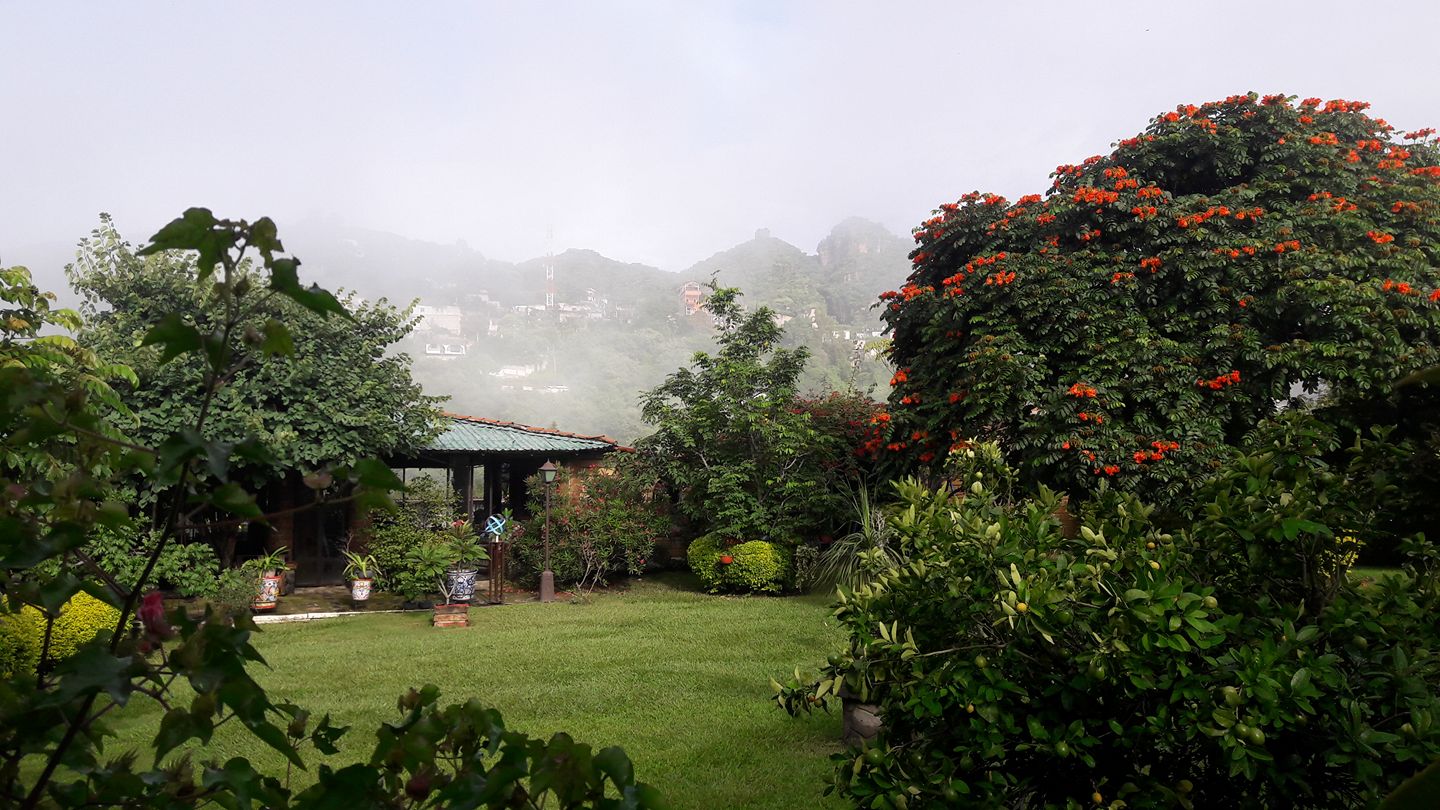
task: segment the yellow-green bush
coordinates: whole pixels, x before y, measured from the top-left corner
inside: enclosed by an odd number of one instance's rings
[[[722,591],[776,593],[781,592],[789,566],[789,553],[779,545],[766,541],[750,541],[726,547],[714,533],[700,537],[692,542],[687,552],[687,561],[705,589],[712,593]],[[725,563],[722,558],[729,556],[731,562]]]
[[[82,645],[103,630],[112,632],[120,615],[117,609],[85,593],[78,593],[62,607],[51,632],[49,654],[50,660],[61,660],[73,654]],[[0,676],[9,677],[18,672],[33,668],[38,664],[44,638],[45,623],[43,615],[34,607],[26,606],[20,612],[0,614]]]

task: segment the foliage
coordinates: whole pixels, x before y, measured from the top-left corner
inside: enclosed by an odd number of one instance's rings
[[[220,563],[213,548],[207,543],[167,543],[157,561],[152,575],[158,585],[167,586],[181,597],[208,597],[214,595],[218,586]],[[151,532],[120,532],[101,528],[84,549],[98,566],[107,572],[126,588],[135,587],[158,538]]]
[[[833,507],[834,497],[828,478],[831,449],[822,442],[810,418],[796,404],[796,383],[809,353],[803,347],[792,350],[778,346],[783,333],[770,309],[762,307],[747,313],[738,302],[738,289],[715,289],[704,305],[716,322],[718,352],[696,352],[691,367],[678,370],[642,397],[642,416],[657,429],[636,446],[659,477],[681,495],[680,508],[700,526],[736,537],[749,537],[787,543],[822,519]]]
[[[669,529],[669,518],[654,497],[652,481],[632,459],[622,458],[613,467],[581,470],[560,467],[548,511],[551,566],[557,586],[587,589],[605,585],[615,576],[639,576],[654,553],[655,542]],[[528,481],[533,516],[524,523],[520,532],[510,536],[509,576],[528,584],[537,583],[544,566],[544,529],[546,521],[543,480],[537,474]]]
[[[1206,498],[1212,505],[1192,529],[1174,536],[1155,527],[1153,510],[1131,496],[1106,490],[1083,510],[1078,536],[1067,536],[1055,514],[1061,499],[1043,487],[1031,498],[1013,501],[988,484],[1004,473],[974,451],[959,452],[953,475],[963,494],[928,489],[913,481],[896,485],[904,506],[892,519],[908,561],[841,597],[838,614],[851,642],[810,686],[774,684],[780,704],[804,712],[843,689],[879,705],[887,727],[871,745],[836,756],[835,787],[862,807],[979,806],[1274,807],[1367,807],[1440,753],[1437,640],[1432,614],[1440,604],[1438,583],[1413,566],[1411,575],[1364,587],[1326,578],[1320,603],[1312,603],[1315,582],[1296,566],[1300,559],[1334,572],[1326,542],[1349,524],[1345,476],[1332,477],[1302,429],[1279,429],[1281,447],[1232,460]],[[1271,515],[1269,510],[1324,492],[1326,503]],[[1412,544],[1421,566],[1435,564],[1433,546]]]
[[[791,563],[789,550],[778,544],[758,540],[733,543],[714,533],[693,540],[687,551],[687,559],[691,569],[699,578],[704,589],[710,592],[779,593],[785,584]]]
[[[64,604],[48,629],[44,614],[32,606],[25,606],[16,613],[0,613],[0,675],[8,678],[27,671],[32,672],[40,665],[43,653],[46,669],[75,654],[81,646],[95,638],[100,632],[113,630],[119,617],[119,610],[83,592],[77,594]]]
[[[206,363],[202,355],[174,355],[144,338],[157,321],[182,323],[202,335],[212,334],[234,314],[231,339],[272,353],[267,362],[240,364],[217,391],[206,412],[206,437],[229,441],[250,437],[271,455],[265,464],[239,458],[234,474],[257,487],[290,470],[308,471],[409,448],[435,433],[438,399],[424,396],[410,377],[408,357],[387,350],[414,327],[414,317],[381,301],[369,304],[348,296],[342,303],[349,317],[331,318],[281,294],[247,295],[245,307],[231,313],[226,299],[203,284],[204,269],[196,260],[176,251],[135,251],[117,232],[108,216],[102,216],[101,223],[81,245],[76,262],[66,269],[72,285],[81,296],[86,323],[77,336],[83,345],[135,369],[139,381],[121,391],[138,422],[128,431],[139,443],[152,446],[195,421],[202,402],[190,394]],[[243,260],[232,270],[234,288],[262,292],[265,279]],[[291,327],[283,335],[275,327],[283,322]]]
[[[196,323],[175,312],[161,314],[134,335],[142,346],[159,345],[159,364],[178,358],[195,369],[195,377],[176,389],[178,398],[191,397],[193,420],[148,446],[121,434],[114,424],[124,414],[92,356],[69,340],[39,340],[37,330],[47,322],[74,321],[48,314],[48,300],[29,287],[23,271],[0,270],[0,458],[0,596],[12,611],[29,605],[43,614],[43,637],[55,639],[61,606],[83,591],[116,609],[114,626],[55,663],[0,681],[0,807],[124,805],[128,806],[327,807],[339,790],[292,795],[287,785],[238,758],[194,767],[187,756],[166,762],[169,753],[193,741],[203,750],[220,725],[240,726],[295,767],[305,768],[302,748],[332,755],[344,730],[293,705],[274,702],[246,669],[264,660],[249,642],[255,627],[248,614],[188,616],[179,608],[166,617],[159,592],[145,592],[165,547],[194,530],[203,513],[232,515],[212,525],[243,527],[265,516],[243,484],[244,468],[275,469],[284,466],[265,444],[242,436],[210,439],[208,419],[221,391],[247,369],[264,368],[267,356],[293,355],[295,340],[279,318],[252,329],[246,326],[264,303],[279,295],[316,314],[349,318],[342,304],[324,290],[299,285],[296,259],[285,257],[273,221],[222,220],[197,207],[161,229],[139,256],[174,249],[196,252],[194,285],[214,304]],[[536,760],[547,753],[518,738],[491,738],[505,754],[489,771],[472,756],[455,764],[457,783],[494,791],[498,801],[532,809],[550,793],[564,806],[596,806],[596,768],[623,792],[630,764],[621,755],[559,772]],[[83,551],[96,529],[138,531],[125,505],[108,500],[122,480],[141,486],[155,543],[133,588],[120,584]],[[144,768],[133,753],[101,759],[107,712],[146,695],[166,711],[152,740],[153,765]],[[324,473],[362,509],[384,505],[400,483],[382,462],[363,458]],[[347,779],[348,796],[363,795],[362,806],[392,806],[411,799],[377,771],[373,780]],[[418,732],[473,744],[473,727],[466,716],[439,712],[422,722]],[[172,689],[183,683],[194,697],[183,706]],[[378,746],[386,748],[396,730],[381,729]],[[259,254],[261,271],[249,270],[246,254]],[[424,754],[433,760],[450,752],[431,748]]]
[[[1432,441],[1435,388],[1391,389],[1395,380],[1435,362],[1440,330],[1440,156],[1431,129],[1400,135],[1358,103],[1250,95],[1164,113],[1109,154],[1057,169],[1049,196],[1027,195],[1013,204],[996,195],[967,194],[915,229],[914,270],[906,286],[883,296],[896,366],[886,455],[892,469],[936,469],[957,437],[975,435],[996,440],[1027,483],[1041,482],[1082,495],[1108,488],[1137,492],[1170,509],[1222,462],[1261,419],[1289,403],[1314,402],[1323,421],[1361,434],[1371,425],[1400,424],[1396,440]],[[1439,479],[1436,454],[1426,453],[1401,472],[1431,485]]]
[[[872,582],[878,572],[894,568],[900,561],[897,538],[883,510],[869,490],[862,488],[854,496],[853,511],[854,529],[827,546],[820,556],[815,576],[815,584],[853,589]]]
[[[441,532],[441,539],[449,545],[454,561],[451,566],[454,571],[472,571],[477,569],[480,563],[489,560],[488,553],[476,535],[471,521],[455,520]]]
[[[442,482],[432,477],[422,476],[410,480],[395,510],[372,510],[369,514],[370,529],[367,550],[375,557],[381,574],[377,579],[377,586],[384,590],[398,592],[414,602],[430,592],[429,577],[419,575],[409,567],[407,559],[410,551],[432,537],[445,526],[451,524],[458,516],[459,506],[455,496]]]
[[[344,551],[343,554],[346,560],[346,564],[343,575],[348,579],[373,579],[381,573],[374,555]]]
[[[261,574],[258,566],[252,559],[238,567],[225,570],[218,577],[214,596],[209,601],[216,609],[217,613],[228,616],[248,612],[257,594],[257,581]]]

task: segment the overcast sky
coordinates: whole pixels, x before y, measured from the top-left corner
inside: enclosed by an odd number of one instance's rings
[[[1139,130],[1157,112],[1249,90],[1370,100],[1375,114],[1407,129],[1440,124],[1440,4],[1431,0],[1383,5],[1349,2],[855,2],[424,2],[71,3],[0,1],[0,262],[17,263],[38,243],[74,242],[107,210],[136,242],[188,206],[204,205],[223,215],[297,222],[317,217],[449,244],[459,239],[495,258],[519,260],[571,245],[675,270],[745,239],[759,226],[810,251],[839,219],[859,214],[904,234],[936,205],[975,188],[1014,196],[1044,190],[1055,164],[1078,161]]]

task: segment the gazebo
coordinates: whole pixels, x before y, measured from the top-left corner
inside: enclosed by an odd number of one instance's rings
[[[518,518],[528,516],[526,478],[536,473],[547,460],[568,468],[586,468],[598,465],[607,454],[614,451],[631,451],[614,440],[602,435],[589,436],[482,417],[445,413],[446,425],[439,436],[409,455],[392,457],[387,461],[405,479],[411,470],[442,469],[461,502],[464,513],[480,520],[509,507]]]
[[[547,461],[572,469],[598,466],[611,451],[631,451],[610,437],[579,434],[482,417],[445,413],[441,434],[408,454],[391,456],[385,460],[405,480],[422,470],[441,471],[456,493],[462,512],[478,522],[509,507],[515,517],[529,517],[526,480]],[[352,535],[361,541],[367,534],[366,518],[347,504],[311,509],[292,509],[313,497],[297,474],[276,482],[264,506],[283,513],[272,519],[258,545],[265,548],[288,547],[297,568],[296,581],[303,586],[340,583],[344,564],[341,550]]]

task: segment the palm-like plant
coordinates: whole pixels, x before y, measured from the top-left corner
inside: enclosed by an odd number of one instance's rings
[[[877,504],[868,489],[862,488],[856,491],[852,500],[856,529],[833,542],[822,554],[818,563],[815,582],[830,587],[840,587],[853,590],[869,583],[878,572],[898,565],[902,559],[898,544],[898,537],[881,506]]]

